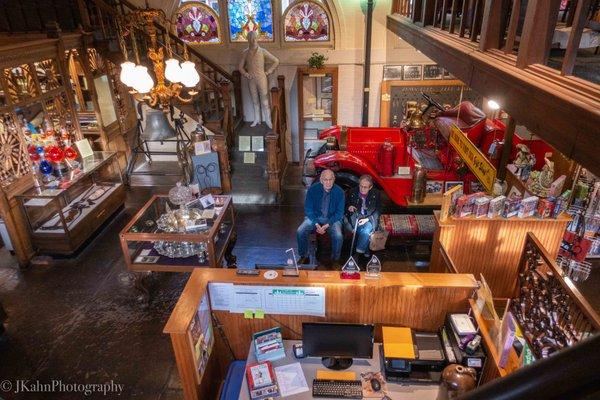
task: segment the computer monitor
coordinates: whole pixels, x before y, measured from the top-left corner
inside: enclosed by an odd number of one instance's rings
[[[349,368],[352,364],[352,358],[372,358],[373,353],[374,331],[374,326],[369,324],[329,323],[303,323],[302,327],[303,343],[303,353],[307,356],[318,357],[322,357],[323,365],[328,368],[339,370]]]

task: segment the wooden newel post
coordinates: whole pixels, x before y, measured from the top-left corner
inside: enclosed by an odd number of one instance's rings
[[[227,193],[231,191],[231,173],[229,157],[228,151],[227,140],[225,136],[221,133],[215,133],[213,137],[213,150],[217,152],[219,161],[220,168],[221,186],[223,192]]]

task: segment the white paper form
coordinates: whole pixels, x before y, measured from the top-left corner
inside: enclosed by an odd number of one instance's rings
[[[211,310],[220,310],[229,311],[231,307],[233,295],[234,283],[215,283],[211,282],[209,285],[209,291],[211,303]]]
[[[307,382],[299,362],[273,368],[276,375],[281,397],[285,398],[285,397],[304,392],[309,390]]]
[[[243,312],[246,310],[264,309],[263,300],[264,295],[262,286],[240,285],[235,285],[233,291],[233,301],[230,308],[230,312]]]

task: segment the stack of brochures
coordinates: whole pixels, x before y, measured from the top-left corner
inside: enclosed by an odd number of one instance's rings
[[[256,357],[259,362],[277,360],[285,357],[285,354],[281,330],[278,326],[270,329],[253,334],[253,340]]]

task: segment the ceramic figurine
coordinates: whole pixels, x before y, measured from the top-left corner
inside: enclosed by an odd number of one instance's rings
[[[523,144],[518,144],[517,146],[518,152],[516,157],[513,163],[517,169],[515,174],[523,180],[523,172],[528,170],[529,171],[531,170],[533,158],[529,148]]]
[[[532,193],[540,197],[547,197],[552,184],[554,180],[554,163],[550,159],[552,153],[548,152],[550,153],[546,153],[544,159],[545,163],[541,171],[533,171],[530,176],[528,183],[529,188]]]

